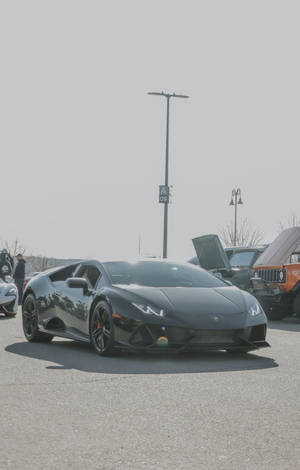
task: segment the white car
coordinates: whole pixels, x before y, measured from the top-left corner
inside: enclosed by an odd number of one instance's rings
[[[16,286],[13,281],[13,280],[10,276],[6,276],[5,281],[0,277],[0,313],[4,313],[8,317],[13,317],[16,315],[18,308],[18,291]]]

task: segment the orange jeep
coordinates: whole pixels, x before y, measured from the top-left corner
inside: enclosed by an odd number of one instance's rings
[[[293,227],[283,231],[264,252],[259,257],[254,265],[254,269],[255,273],[252,279],[252,293],[259,299],[263,306],[268,317],[273,320],[277,320],[281,319],[289,314],[295,314],[300,320],[300,227]]]

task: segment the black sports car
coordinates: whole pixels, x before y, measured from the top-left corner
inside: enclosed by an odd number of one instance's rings
[[[116,349],[157,350],[166,349],[176,351],[206,349],[246,352],[268,346],[266,341],[267,319],[259,303],[252,295],[235,287],[200,268],[190,264],[153,260],[132,262],[123,261],[102,263],[95,261],[86,261],[50,270],[33,278],[28,284],[24,292],[22,309],[24,334],[29,341],[51,341],[54,336],[58,336],[91,343],[98,354],[109,355]]]

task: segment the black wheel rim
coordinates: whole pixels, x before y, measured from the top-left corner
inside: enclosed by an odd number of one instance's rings
[[[23,307],[23,325],[25,334],[30,337],[34,332],[36,328],[36,318],[37,320],[36,312],[36,308],[34,300],[29,297],[26,301]]]
[[[100,306],[95,309],[92,319],[91,330],[92,339],[94,344],[98,351],[103,352],[108,348],[111,342],[112,333],[112,329],[109,312],[102,306]]]

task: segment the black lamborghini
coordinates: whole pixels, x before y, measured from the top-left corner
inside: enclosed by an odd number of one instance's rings
[[[224,350],[232,352],[246,352],[268,346],[266,341],[267,319],[259,303],[252,295],[237,288],[198,267],[189,264],[155,260],[140,260],[135,262],[115,261],[101,263],[97,261],[86,261],[50,270],[35,277],[28,283],[24,291],[22,305],[23,327],[27,341],[50,342],[54,336],[58,336],[91,343],[96,352],[101,355],[108,355],[119,349],[144,350],[155,351],[163,349],[173,351],[200,350]]]

